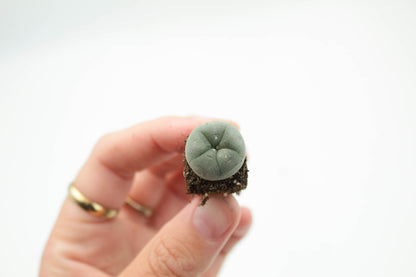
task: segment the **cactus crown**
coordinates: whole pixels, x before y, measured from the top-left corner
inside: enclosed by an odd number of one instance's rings
[[[244,141],[238,129],[229,123],[222,121],[211,121],[198,126],[192,131],[187,140],[185,148],[185,158],[192,170],[201,178],[211,181],[222,180],[232,176],[240,169],[244,162],[246,153]]]

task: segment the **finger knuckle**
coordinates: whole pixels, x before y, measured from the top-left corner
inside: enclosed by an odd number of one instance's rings
[[[153,250],[149,256],[148,264],[153,275],[156,276],[194,276],[193,271],[195,262],[195,258],[192,252],[183,242],[170,238],[159,238],[154,247]]]
[[[71,276],[77,276],[76,269],[68,266],[67,259],[73,258],[73,255],[71,251],[71,246],[67,243],[53,236],[51,236],[46,243],[44,251],[42,255],[42,259],[40,268],[41,276],[64,276],[62,275]]]
[[[133,176],[133,174],[130,169],[125,165],[121,166],[117,165],[113,162],[116,158],[123,158],[125,153],[123,147],[123,143],[120,138],[116,133],[109,133],[102,136],[98,141],[95,146],[93,150],[92,155],[93,160],[97,161],[99,165],[107,170],[124,181],[130,181]]]
[[[112,133],[109,133],[105,134],[99,138],[94,148],[95,151],[100,153],[103,151],[105,151],[112,147],[113,143],[113,135]]]

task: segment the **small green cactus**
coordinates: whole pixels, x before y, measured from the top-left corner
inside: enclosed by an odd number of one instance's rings
[[[211,121],[198,126],[192,131],[187,140],[185,148],[185,157],[190,167],[196,175],[206,180],[213,181],[222,180],[230,177],[236,173],[242,166],[245,160],[246,153],[244,141],[238,129],[229,123],[222,121]]]

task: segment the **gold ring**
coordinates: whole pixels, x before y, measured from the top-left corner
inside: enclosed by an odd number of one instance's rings
[[[91,201],[82,194],[78,189],[74,187],[72,183],[71,183],[68,190],[69,197],[79,206],[84,210],[93,215],[99,217],[109,219],[113,218],[117,215],[118,211],[115,209],[110,209],[106,208],[99,204]]]
[[[151,209],[149,208],[147,208],[138,203],[129,197],[126,198],[125,203],[137,211],[141,212],[142,213],[147,217],[150,217],[152,214],[153,213]]]

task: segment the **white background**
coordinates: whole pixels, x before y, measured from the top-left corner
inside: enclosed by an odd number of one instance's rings
[[[165,115],[200,115],[232,119],[240,124],[250,157],[249,188],[237,199],[254,211],[254,225],[248,237],[232,252],[220,276],[332,276],[416,276],[416,1],[219,1],[154,0],[150,1],[74,0],[70,1],[34,0],[0,0],[0,211],[0,276],[36,276],[43,247],[55,220],[68,185],[84,162],[97,139],[103,134]]]

